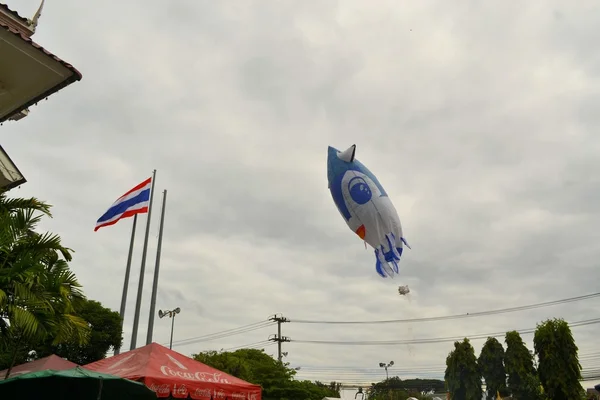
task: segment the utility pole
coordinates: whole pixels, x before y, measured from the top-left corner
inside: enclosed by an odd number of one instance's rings
[[[289,320],[280,314],[275,314],[268,319],[277,322],[278,328],[278,333],[275,335],[271,335],[268,340],[273,341],[278,343],[278,360],[281,364],[282,360],[282,343],[291,341],[290,337],[282,336],[281,331],[281,324],[285,322],[289,322]]]

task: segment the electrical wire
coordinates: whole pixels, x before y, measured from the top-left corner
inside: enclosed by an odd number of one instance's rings
[[[226,351],[233,351],[241,349],[256,349],[264,347],[267,347],[276,344],[275,342],[267,340],[257,342],[253,343],[244,345],[231,347],[223,350]]]
[[[190,338],[178,340],[173,342],[173,347],[187,345],[202,342],[214,340],[249,332],[268,327],[276,324],[276,322],[270,321],[262,321],[259,322],[243,326],[206,335]]]
[[[359,321],[340,321],[318,320],[290,319],[289,322],[308,324],[378,324],[407,323],[426,322],[459,319],[469,318],[508,313],[540,308],[580,301],[598,297],[600,297],[600,292],[585,295],[533,304],[507,308],[470,313],[433,317],[428,317],[405,319],[383,320]]]
[[[337,373],[309,374],[303,373],[301,369],[297,375],[297,379],[315,380],[329,382],[334,381],[343,385],[347,385],[359,383],[369,386],[370,383],[380,381],[384,379],[385,375],[381,370],[374,373],[348,373],[344,374]],[[390,376],[397,376],[401,375],[406,379],[409,377],[415,377],[411,379],[438,379],[442,380],[445,373],[445,367],[444,369],[432,370],[426,372],[400,371],[392,371],[388,370]],[[600,375],[600,367],[588,367],[581,370],[582,381],[597,379]]]
[[[378,341],[337,341],[315,340],[305,340],[289,339],[292,343],[315,344],[338,345],[397,345],[420,344],[426,344],[450,342],[459,341],[465,338],[470,339],[485,339],[489,337],[504,337],[507,332],[497,332],[493,333],[479,334],[472,335],[449,337],[427,338],[420,339],[402,340]],[[600,324],[600,318],[568,323],[571,328],[596,324]],[[534,334],[537,328],[528,328],[530,329],[515,330],[521,334]]]
[[[274,322],[267,320],[263,320],[265,321],[260,321],[245,325],[238,327],[216,332],[210,334],[189,338],[174,341],[174,343],[185,342],[185,341],[202,339],[208,337],[214,336],[216,335],[227,334],[235,331],[249,329],[247,328],[252,328],[257,326],[261,326],[267,324],[273,324]]]
[[[299,373],[311,375],[320,374],[358,375],[380,375],[385,373],[381,368],[377,369],[346,369],[334,370],[326,368],[309,369],[305,367],[300,367]],[[428,372],[437,373],[445,371],[446,367],[445,365],[439,365],[427,368],[420,367],[392,369],[388,368],[388,375],[410,374]],[[600,365],[595,363],[591,365],[582,365],[582,371],[588,371],[594,369],[600,368]]]
[[[309,324],[376,324],[399,323],[427,322],[477,317],[507,313],[551,306],[600,297],[600,292],[585,295],[545,302],[515,307],[470,313],[433,317],[429,317],[406,319],[363,321],[337,321],[315,320],[289,319],[290,322]],[[218,339],[240,334],[274,325],[277,323],[271,320],[265,320],[250,324],[206,335],[183,339],[174,341],[172,346],[180,346]]]
[[[337,381],[365,379],[380,380],[385,377],[385,373],[382,371],[363,373],[314,373],[310,374],[302,373],[301,369],[298,373],[298,377],[304,380]],[[417,377],[420,379],[435,379],[434,377],[444,376],[446,371],[445,368],[439,370],[421,371],[417,372],[407,371],[389,372],[389,376],[399,376],[405,379],[412,376]],[[595,368],[591,369],[583,369],[581,372],[582,376],[586,377],[592,374],[600,372],[600,368]]]
[[[306,379],[326,381],[346,381],[360,379],[360,378],[381,377],[383,373],[382,368],[372,368],[340,366],[301,366],[298,376]],[[387,372],[391,376],[418,376],[421,378],[429,378],[441,376],[445,373],[446,365],[419,365],[410,367],[398,368],[388,368]],[[582,375],[585,380],[594,374],[600,374],[600,357],[599,353],[584,353],[579,355],[579,359],[582,364]]]

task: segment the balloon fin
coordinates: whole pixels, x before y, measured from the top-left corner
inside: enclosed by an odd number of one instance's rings
[[[353,145],[346,150],[337,154],[338,158],[343,161],[348,162],[353,162],[355,157],[356,145]]]
[[[377,259],[376,266],[376,270],[379,275],[384,278],[388,277],[387,276],[385,272],[383,270],[381,262],[378,260]]]
[[[386,256],[387,254],[383,252],[383,248],[379,249],[375,249],[375,254],[377,259],[376,266],[376,270],[380,276],[385,277],[383,278],[389,277],[393,277],[394,273],[394,269],[390,265],[388,261]]]
[[[401,239],[401,240],[407,248],[412,249],[403,236]]]
[[[395,273],[398,274],[399,272],[399,268],[398,264],[394,259],[392,262],[392,266]]]

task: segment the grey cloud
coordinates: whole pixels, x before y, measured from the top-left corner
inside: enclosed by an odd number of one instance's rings
[[[94,222],[116,197],[158,169],[155,209],[151,230],[140,332],[145,333],[156,244],[160,191],[169,189],[158,308],[183,307],[176,323],[175,340],[196,337],[260,321],[279,311],[291,319],[374,320],[455,314],[517,306],[595,292],[598,280],[597,183],[597,58],[589,47],[598,25],[587,1],[573,6],[538,1],[522,5],[423,1],[405,8],[391,3],[369,8],[359,1],[282,3],[184,1],[168,5],[152,1],[84,6],[74,1],[47,6],[36,40],[79,68],[85,78],[36,106],[25,120],[3,125],[3,144],[30,181],[14,194],[37,196],[54,204],[55,218],[43,224],[77,250],[73,267],[90,297],[118,310],[131,221],[93,233]],[[327,191],[325,158],[328,144],[341,148],[357,143],[357,157],[378,176],[396,205],[412,250],[404,252],[399,279],[384,281],[374,273],[374,254],[346,227]],[[486,317],[423,324],[351,326],[284,324],[284,333],[296,339],[380,340],[459,336],[534,327],[540,320],[559,315],[573,322],[597,317],[592,300],[554,307]],[[292,343],[283,345],[293,366],[342,366],[375,368],[384,357],[402,361],[403,368],[443,365],[451,343],[392,346],[330,346]],[[274,326],[234,336],[174,347],[185,354],[265,341]],[[126,322],[126,348],[129,342],[145,217],[139,219]],[[594,325],[573,329],[582,353],[592,353]],[[161,343],[168,341],[170,325],[156,320],[154,338]],[[299,377],[335,378],[335,373],[301,372]],[[395,288],[408,283],[411,296],[399,297]],[[484,340],[474,340],[477,352]]]

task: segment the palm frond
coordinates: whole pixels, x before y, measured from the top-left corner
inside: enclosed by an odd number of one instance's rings
[[[34,198],[26,199],[8,198],[4,193],[0,193],[0,330],[3,338],[8,334],[31,338],[45,338],[51,336],[56,343],[66,341],[85,342],[90,334],[87,323],[75,315],[75,306],[84,296],[80,284],[68,264],[72,259],[72,250],[63,246],[59,236],[48,232],[38,233],[35,229],[43,216],[51,217],[49,205]]]

